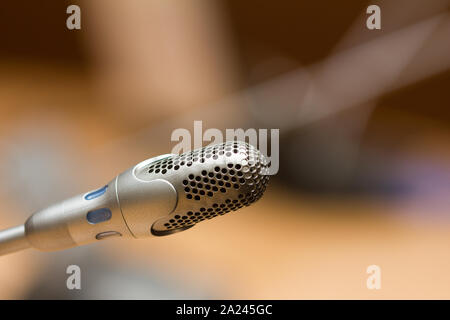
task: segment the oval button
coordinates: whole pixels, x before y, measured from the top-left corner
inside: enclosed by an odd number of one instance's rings
[[[110,209],[106,208],[102,208],[94,210],[88,212],[87,215],[87,219],[89,223],[94,224],[95,224],[109,220],[112,216]]]
[[[117,237],[122,236],[122,234],[118,232],[114,231],[106,231],[108,232],[103,232],[96,235],[96,239],[98,240],[102,240],[111,237]]]

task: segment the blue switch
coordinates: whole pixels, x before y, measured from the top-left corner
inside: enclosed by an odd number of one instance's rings
[[[84,197],[87,200],[91,200],[96,198],[104,194],[105,193],[108,186],[106,184],[105,186],[99,189],[89,193]]]

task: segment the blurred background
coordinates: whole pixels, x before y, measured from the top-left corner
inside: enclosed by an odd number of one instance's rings
[[[264,197],[251,207],[199,224],[194,229],[167,237],[138,240],[112,240],[52,254],[29,250],[0,258],[0,299],[335,299],[450,298],[450,21],[448,0],[330,1],[207,0],[17,1],[1,1],[0,12],[0,229],[22,224],[31,213],[54,202],[101,186],[121,171],[149,157],[170,152],[174,144],[169,137],[175,128],[193,129],[193,120],[203,120],[203,128],[280,128],[280,171],[271,181]],[[82,290],[66,290],[66,267],[72,264],[81,266]],[[366,267],[378,264],[382,273],[382,290],[366,289]],[[81,30],[66,29],[66,8],[73,3],[81,7]],[[366,8],[373,3],[381,7],[381,30],[366,29]]]

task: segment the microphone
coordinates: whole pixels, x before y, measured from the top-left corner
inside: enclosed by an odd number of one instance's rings
[[[259,199],[263,194],[269,179],[268,170],[269,164],[267,158],[254,147],[244,142],[230,141],[224,143],[208,146],[179,155],[173,154],[162,155],[144,161],[120,174],[106,185],[96,190],[73,197],[36,212],[28,218],[24,225],[0,231],[0,255],[22,250],[30,247],[43,251],[61,250],[115,237],[142,238],[168,235],[189,229],[198,223],[250,205]]]

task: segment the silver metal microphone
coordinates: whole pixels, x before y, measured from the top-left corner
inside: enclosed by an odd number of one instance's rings
[[[170,154],[148,159],[120,174],[108,184],[97,190],[76,196],[37,212],[30,216],[24,225],[0,231],[0,255],[21,250],[30,247],[45,251],[61,250],[113,237],[141,238],[155,236],[163,236],[191,228],[198,222],[218,216],[251,204],[259,199],[264,192],[269,179],[268,172],[268,161],[256,148],[244,142],[231,141],[225,143],[209,146],[179,155]]]

